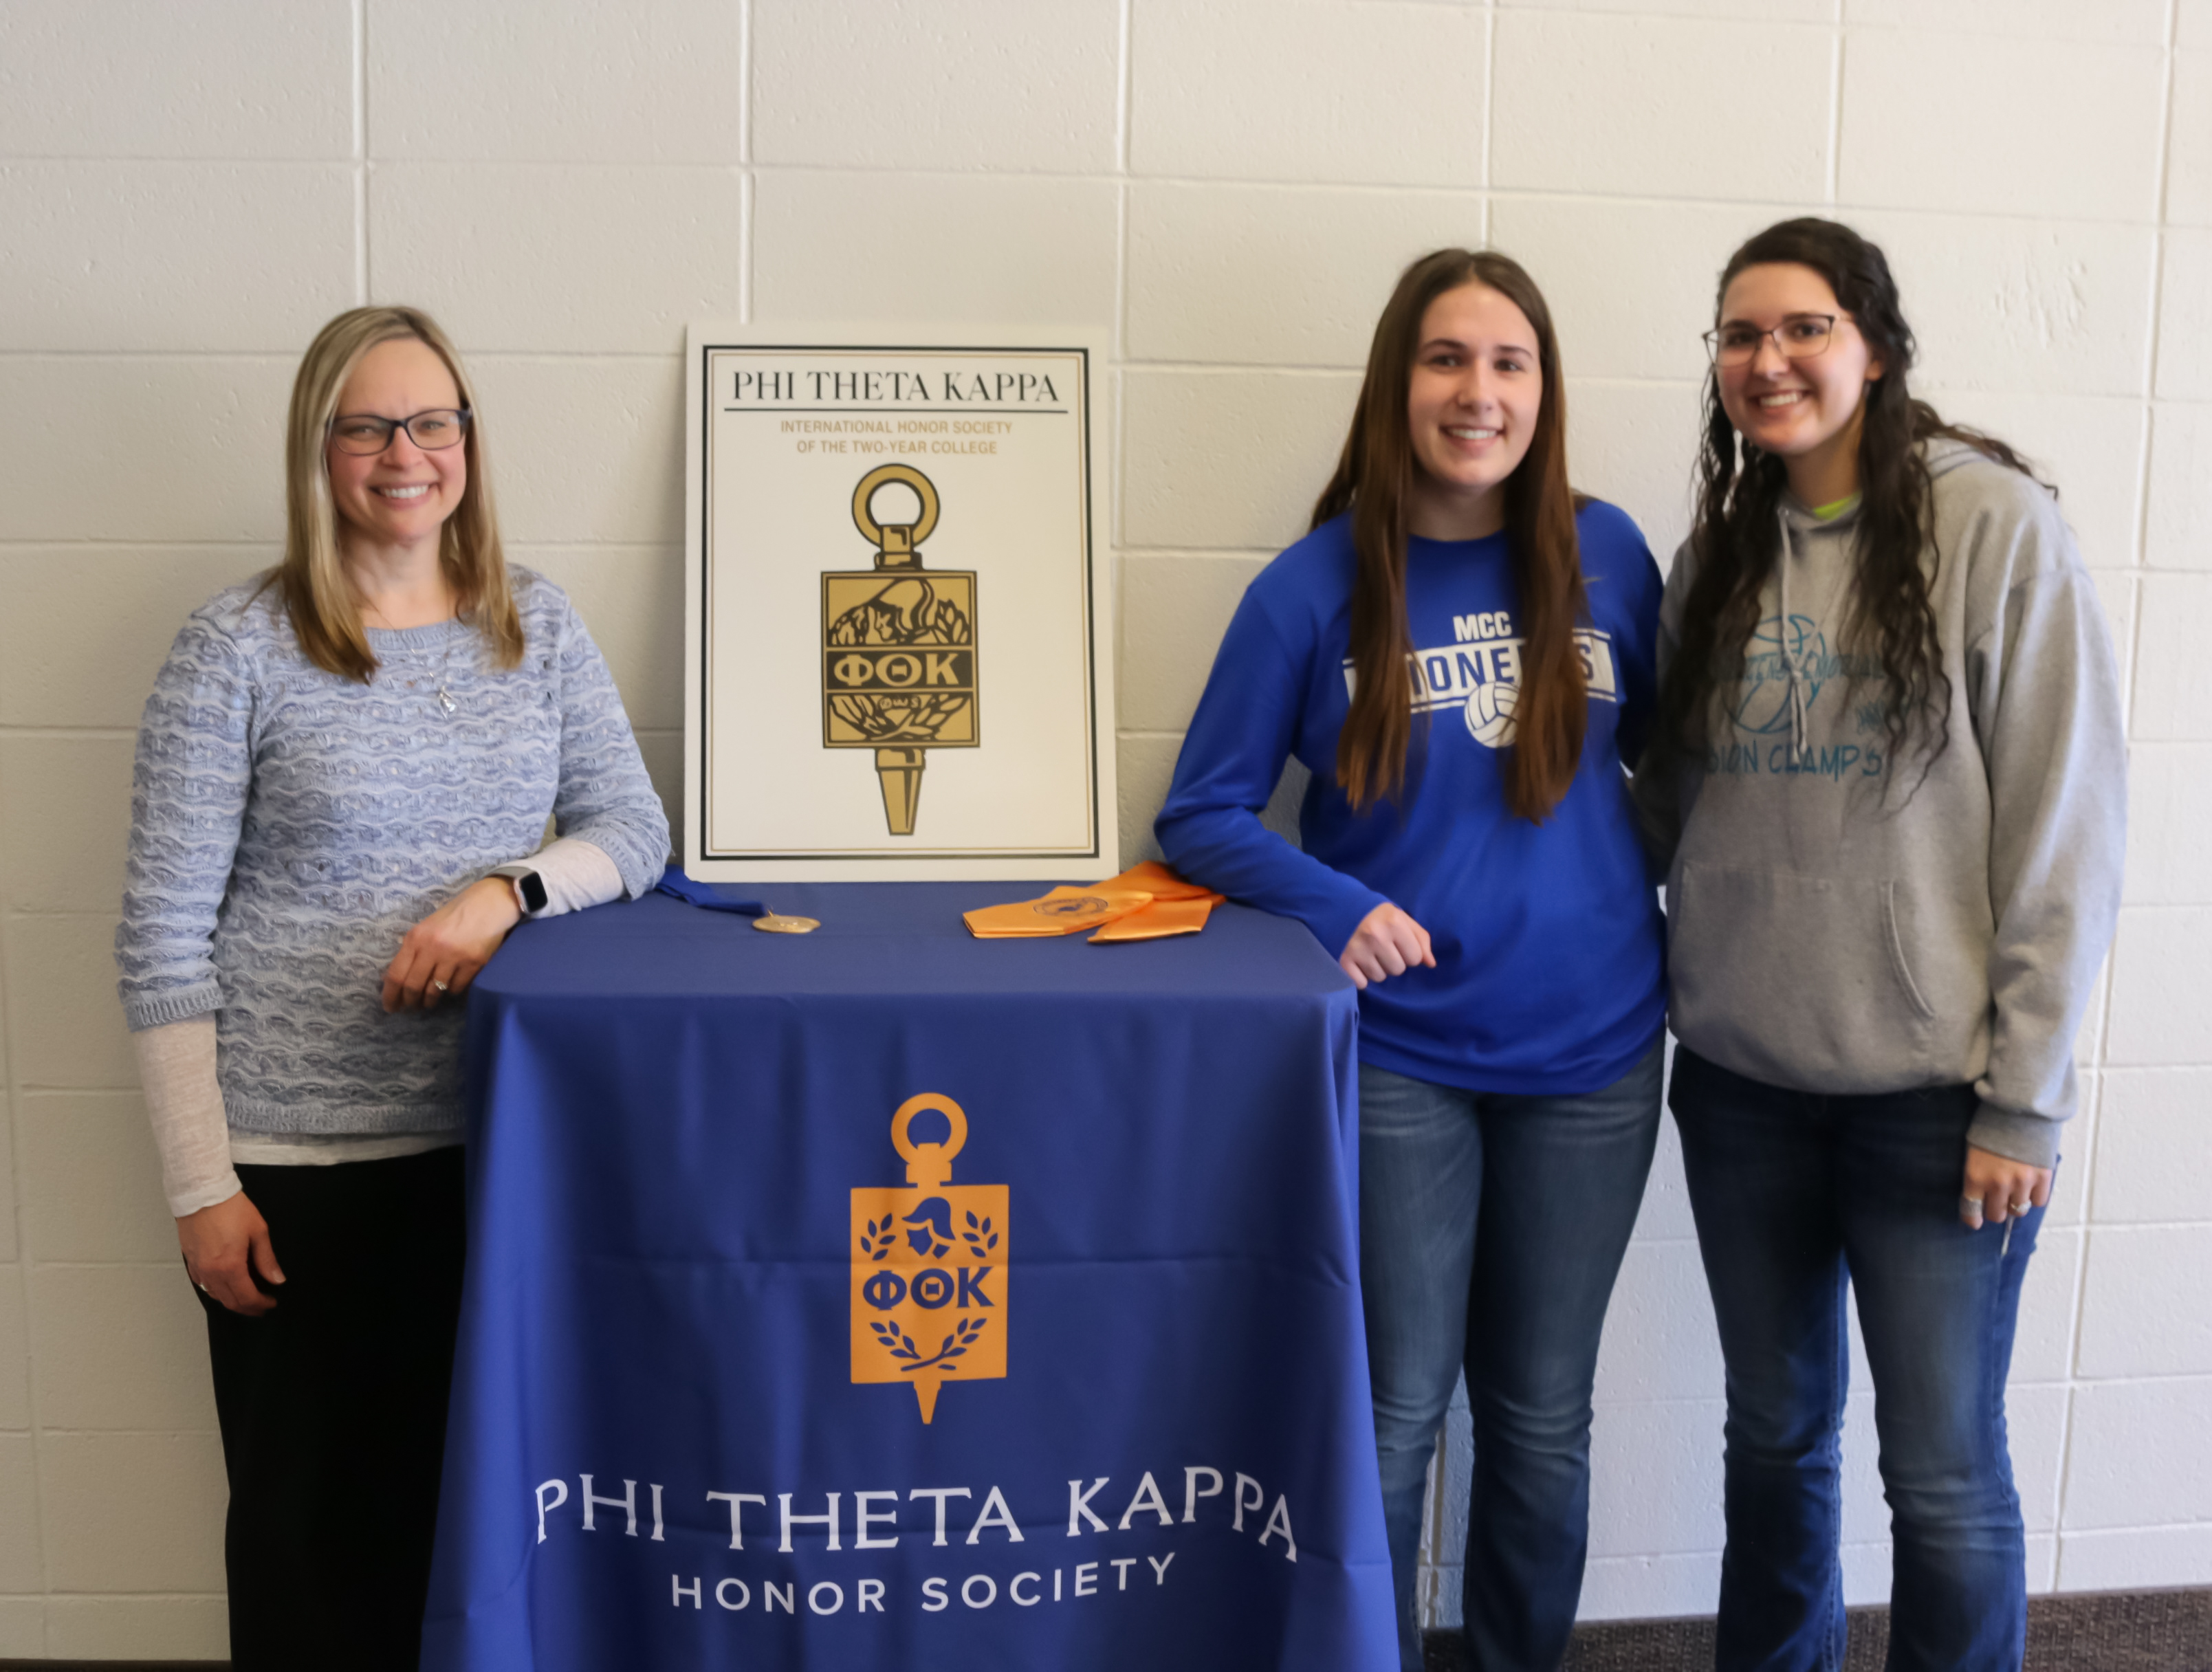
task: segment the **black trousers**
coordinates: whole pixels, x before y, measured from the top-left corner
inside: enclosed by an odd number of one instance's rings
[[[226,1545],[232,1663],[238,1672],[395,1672],[416,1667],[429,1571],[465,1250],[464,1151],[458,1146],[399,1158],[321,1166],[240,1166],[243,1190],[267,1220],[284,1282],[275,1310],[258,1319],[231,1313],[202,1294],[230,1494]]]

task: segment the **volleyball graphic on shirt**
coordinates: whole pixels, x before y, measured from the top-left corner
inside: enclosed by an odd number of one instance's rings
[[[1785,625],[1779,615],[1767,617],[1758,625],[1747,645],[1741,681],[1731,704],[1733,721],[1741,731],[1755,734],[1779,734],[1789,727],[1789,674],[1791,665],[1797,666],[1804,703],[1808,708],[1817,698],[1824,683],[1823,672],[1830,660],[1824,632],[1814,618],[1793,612]]]
[[[1415,650],[1407,660],[1413,709],[1417,714],[1459,707],[1470,737],[1492,751],[1511,745],[1516,735],[1516,711],[1522,674],[1522,644],[1504,610],[1453,617],[1454,643]],[[1579,628],[1572,635],[1588,696],[1592,700],[1619,702],[1620,678],[1610,635],[1595,628]],[[1343,663],[1347,696],[1356,691],[1355,667],[1348,657]]]
[[[1517,685],[1495,681],[1475,687],[1466,697],[1463,712],[1468,730],[1476,740],[1492,749],[1506,746],[1512,742],[1515,730],[1514,712],[1517,701]]]

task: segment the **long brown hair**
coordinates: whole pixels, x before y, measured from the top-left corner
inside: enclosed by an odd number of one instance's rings
[[[304,355],[292,390],[286,441],[286,540],[283,561],[261,583],[278,590],[303,655],[327,672],[366,684],[379,666],[343,568],[325,453],[328,431],[344,385],[362,357],[382,342],[419,339],[438,355],[453,377],[462,404],[471,414],[464,436],[467,477],[461,501],[441,530],[440,562],[462,615],[478,629],[499,669],[520,665],[525,637],[511,588],[495,514],[483,420],[458,351],[429,315],[412,307],[385,306],[351,309],[325,325]]]
[[[1885,669],[1894,698],[1884,704],[1885,747],[1893,763],[1916,747],[1922,755],[1921,777],[1948,745],[1952,684],[1946,672],[1929,587],[1942,559],[1936,544],[1932,479],[1920,443],[1939,436],[1960,441],[1996,462],[2034,478],[2033,469],[2010,446],[1980,431],[1948,423],[1908,390],[1917,344],[1883,251],[1847,225],[1809,216],[1775,224],[1748,240],[1732,254],[1716,289],[1716,319],[1730,283],[1752,265],[1787,263],[1808,268],[1826,280],[1883,370],[1866,388],[1858,459],[1861,496],[1852,597],[1841,631],[1856,685],[1869,664]],[[1720,400],[1717,368],[1706,379],[1698,506],[1689,543],[1698,568],[1684,605],[1680,645],[1660,692],[1654,758],[1668,767],[1706,746],[1716,690],[1739,678],[1746,649],[1758,623],[1760,594],[1778,559],[1778,511],[1788,484],[1784,460],[1739,440]]]
[[[1338,466],[1312,512],[1315,528],[1350,508],[1357,562],[1349,635],[1355,685],[1337,748],[1336,780],[1356,810],[1401,794],[1412,739],[1413,691],[1407,663],[1413,652],[1404,598],[1410,502],[1418,466],[1409,427],[1410,380],[1426,309],[1442,294],[1470,283],[1497,291],[1521,310],[1534,331],[1542,388],[1539,414],[1528,453],[1505,483],[1505,530],[1521,620],[1521,669],[1504,785],[1512,813],[1540,824],[1566,794],[1577,768],[1587,721],[1585,676],[1572,635],[1585,605],[1572,493],[1566,471],[1565,392],[1555,331],[1542,294],[1523,267],[1501,253],[1445,248],[1407,268],[1377,322],[1361,392]]]

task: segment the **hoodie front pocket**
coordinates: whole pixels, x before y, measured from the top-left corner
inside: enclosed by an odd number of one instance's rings
[[[1849,1093],[1891,1090],[1919,1083],[1926,1078],[1933,1013],[1904,956],[1894,880],[1826,877],[1685,861],[1669,903],[1670,1021],[1678,1037],[1701,1055],[1753,1079],[1775,1084]]]

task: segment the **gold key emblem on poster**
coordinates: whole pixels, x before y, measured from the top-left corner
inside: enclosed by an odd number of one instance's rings
[[[913,835],[927,748],[976,746],[979,741],[975,635],[976,577],[973,572],[924,571],[919,547],[938,525],[940,502],[933,483],[913,465],[894,462],[868,471],[855,488],[851,513],[859,532],[878,547],[872,570],[824,573],[823,645],[824,747],[873,749],[889,830],[893,836]],[[878,490],[894,483],[908,486],[920,497],[920,514],[911,524],[879,524],[870,508]]]
[[[908,1382],[915,1389],[924,1424],[932,1423],[939,1391],[946,1380],[1003,1379],[1007,1372],[1008,1186],[950,1183],[952,1159],[965,1145],[969,1124],[960,1104],[940,1094],[921,1093],[903,1101],[891,1119],[891,1142],[907,1164],[908,1189],[856,1189],[850,1192],[851,1380],[854,1384]],[[927,1109],[945,1116],[951,1131],[942,1144],[914,1142],[909,1131],[913,1117]]]

